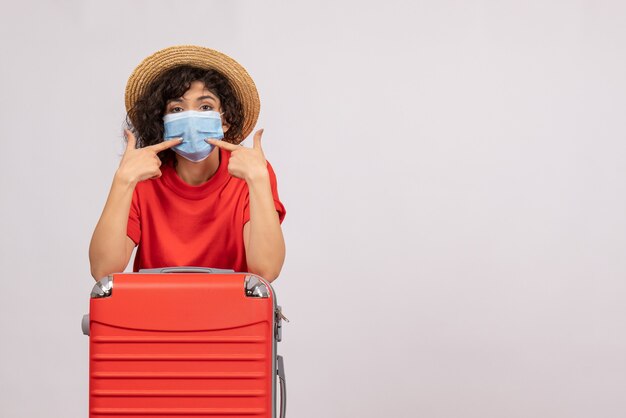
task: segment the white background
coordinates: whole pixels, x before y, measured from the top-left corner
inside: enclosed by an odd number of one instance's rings
[[[0,294],[0,417],[86,417],[88,405],[88,341],[79,328],[94,281],[89,272],[88,247],[124,147],[121,135],[126,79],[143,58],[159,49],[176,44],[197,44],[224,51],[246,67],[258,85],[263,107],[257,128],[264,127],[263,147],[277,174],[280,196],[288,211],[283,225],[288,256],[275,288],[288,319],[279,349],[285,358],[289,391],[288,413],[291,418],[380,417],[626,417],[626,257],[626,116],[626,4],[622,1],[423,1],[401,2],[325,1],[104,1],[4,2],[0,13],[1,231],[2,290]]]

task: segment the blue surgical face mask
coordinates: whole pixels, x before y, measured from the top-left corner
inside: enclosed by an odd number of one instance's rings
[[[177,153],[190,161],[197,162],[205,160],[214,148],[214,145],[208,143],[204,140],[208,138],[222,139],[224,135],[222,127],[221,114],[215,111],[197,111],[191,110],[187,111],[167,114],[163,117],[164,125],[164,140],[180,137],[184,140],[178,145],[171,148]]]

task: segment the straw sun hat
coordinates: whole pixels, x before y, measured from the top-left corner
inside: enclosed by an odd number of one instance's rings
[[[212,69],[216,70],[225,76],[232,86],[235,94],[243,106],[244,119],[242,129],[242,137],[233,141],[237,144],[247,137],[253,129],[257,121],[260,109],[260,102],[257,90],[254,82],[244,67],[230,57],[218,51],[209,48],[191,45],[179,45],[162,49],[145,58],[135,69],[130,76],[127,83],[125,93],[125,104],[127,112],[133,107],[136,101],[146,90],[149,85],[163,72],[173,67],[184,64],[191,65],[205,69]]]

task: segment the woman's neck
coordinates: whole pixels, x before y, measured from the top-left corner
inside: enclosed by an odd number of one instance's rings
[[[209,180],[215,173],[219,167],[220,163],[220,148],[215,147],[208,157],[202,161],[198,162],[193,162],[176,154],[175,157],[177,161],[176,171],[183,181],[192,186],[197,186]]]

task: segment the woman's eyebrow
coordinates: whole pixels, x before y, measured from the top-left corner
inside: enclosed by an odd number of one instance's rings
[[[211,99],[209,100],[215,101],[216,99],[212,96],[204,95],[206,96],[201,96],[196,99],[196,101],[201,101],[207,99]],[[178,102],[176,103],[183,102],[183,98],[181,97],[182,98],[173,99],[169,100],[170,104],[172,102]]]

